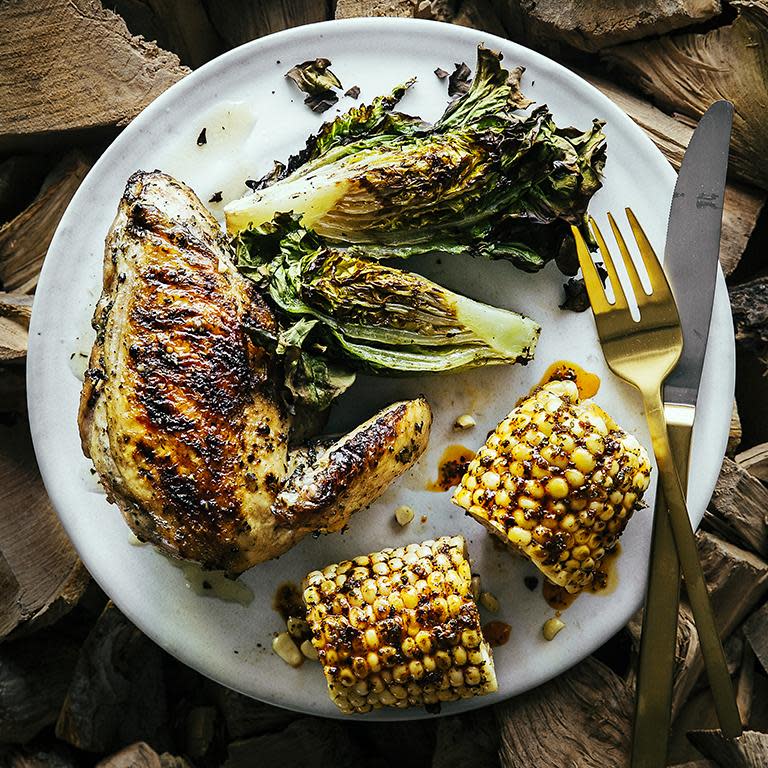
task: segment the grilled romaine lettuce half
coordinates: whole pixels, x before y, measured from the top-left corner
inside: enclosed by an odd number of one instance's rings
[[[534,321],[514,312],[489,306],[450,291],[417,274],[401,270],[360,256],[361,246],[352,251],[326,243],[318,234],[306,229],[294,214],[278,214],[273,222],[244,230],[235,238],[239,269],[259,282],[288,319],[314,319],[323,327],[328,344],[328,355],[345,360],[356,370],[394,374],[412,374],[455,371],[484,365],[526,362],[533,356],[540,329]]]
[[[568,223],[582,224],[589,199],[599,187],[605,156],[605,141],[600,120],[585,131],[557,126],[545,105],[525,113],[530,103],[520,92],[521,68],[509,72],[500,66],[501,55],[481,46],[478,50],[476,75],[468,92],[452,102],[434,125],[392,110],[411,84],[401,85],[390,94],[353,109],[324,126],[308,140],[306,147],[262,181],[261,189],[226,206],[227,227],[231,234],[271,221],[276,213],[291,211],[302,216],[303,224],[334,245],[360,244],[386,246],[380,251],[389,258],[427,251],[461,252],[508,259],[523,269],[534,272],[557,255],[560,243],[569,236]]]

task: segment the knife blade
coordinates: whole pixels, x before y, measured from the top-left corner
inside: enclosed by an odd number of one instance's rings
[[[684,347],[680,362],[666,382],[663,391],[668,430],[680,477],[685,484],[694,416],[709,331],[717,275],[723,202],[733,110],[729,101],[719,101],[712,105],[702,118],[690,141],[681,166],[671,205],[664,264],[676,301],[683,331]],[[676,551],[663,497],[659,490],[651,545],[649,582],[642,630],[631,760],[632,768],[664,768],[666,764],[672,697],[672,680],[677,629],[680,575]],[[716,702],[721,727],[730,736],[737,736],[741,729],[735,703],[724,696]]]
[[[682,326],[684,345],[680,361],[665,382],[663,393],[665,402],[695,405],[706,351],[717,274],[723,204],[733,112],[733,104],[722,99],[714,103],[702,117],[690,141],[682,162],[672,200],[665,247],[664,268],[675,297]]]

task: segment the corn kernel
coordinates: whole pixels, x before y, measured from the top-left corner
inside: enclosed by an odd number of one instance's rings
[[[272,649],[280,658],[292,667],[299,667],[303,661],[303,656],[290,634],[286,631],[278,634],[272,641]]]
[[[531,542],[532,536],[531,531],[517,526],[510,528],[507,534],[507,537],[510,542],[516,546],[521,547],[525,547]]]
[[[406,505],[400,505],[395,511],[395,516],[396,520],[400,526],[406,526],[414,519],[415,513],[413,509]]]
[[[568,484],[565,479],[558,477],[554,477],[547,482],[546,487],[547,492],[555,499],[561,499],[566,498],[569,492]]]
[[[470,429],[476,425],[475,419],[469,414],[466,413],[459,416],[454,423],[454,429],[459,430],[465,430]]]
[[[548,641],[554,640],[553,639],[565,626],[564,622],[560,619],[556,617],[547,620],[544,624],[542,629],[544,638]]]
[[[480,597],[480,601],[482,606],[487,610],[493,613],[497,613],[499,610],[499,603],[497,598],[492,593],[488,592],[483,592]]]

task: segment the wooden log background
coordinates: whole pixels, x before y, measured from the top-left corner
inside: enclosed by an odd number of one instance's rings
[[[736,395],[728,455],[697,539],[736,686],[745,734],[735,742],[721,738],[704,680],[698,641],[687,604],[681,604],[669,766],[763,768],[768,766],[768,537],[768,214],[765,209],[768,172],[768,0],[637,0],[633,3],[592,0],[100,0],[2,0],[0,8],[0,574],[0,764],[15,768],[245,766],[464,766],[518,768],[620,768],[628,763],[640,616],[582,664],[522,697],[464,715],[409,723],[348,723],[324,720],[271,707],[222,688],[176,661],[141,634],[91,581],[55,518],[36,468],[26,418],[24,371],[28,324],[37,277],[58,220],[93,162],[123,127],[156,96],[190,71],[231,47],[292,26],[328,19],[383,15],[428,18],[474,27],[524,43],[572,67],[616,102],[649,134],[674,166],[678,166],[696,120],[714,98],[730,98],[736,106],[721,255],[732,302],[738,354]]]

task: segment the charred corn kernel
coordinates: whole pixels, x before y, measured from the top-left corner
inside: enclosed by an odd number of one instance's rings
[[[499,610],[499,603],[497,598],[491,593],[486,591],[481,593],[480,600],[481,605],[487,610],[493,613],[497,613]]]
[[[351,593],[348,582],[339,586],[345,592],[325,593],[323,583],[338,574],[339,566],[329,566],[322,572],[318,592],[318,602],[309,607],[307,620],[312,639],[311,645],[323,667],[330,697],[343,713],[360,713],[383,706],[406,707],[439,701],[439,692],[450,691],[453,698],[464,698],[497,690],[489,645],[483,638],[477,606],[472,597],[472,576],[462,537],[446,537],[418,545],[389,549],[367,556],[365,567],[357,557],[345,571],[365,600],[357,607],[340,598]],[[467,677],[464,672],[469,662],[475,670]]]
[[[415,513],[413,509],[406,505],[400,505],[395,511],[395,518],[400,526],[406,526],[414,519]]]
[[[309,633],[309,627],[305,619],[291,615],[286,621],[286,625],[288,632],[293,638],[300,639],[307,636]]]
[[[544,638],[548,641],[551,641],[565,626],[564,622],[561,619],[554,617],[547,620],[544,624],[542,630]]]
[[[280,658],[292,667],[299,667],[302,663],[304,658],[301,651],[299,650],[290,634],[286,631],[278,634],[272,641],[272,649]]]
[[[646,451],[591,400],[580,402],[577,389],[571,380],[552,381],[533,391],[502,421],[477,454],[451,500],[493,533],[533,561],[549,580],[571,592],[578,592],[594,582],[602,561],[641,504],[642,494],[649,484],[650,463]]]
[[[459,430],[466,430],[471,428],[475,426],[476,422],[474,418],[469,414],[461,414],[456,420],[454,424],[454,429]]]

